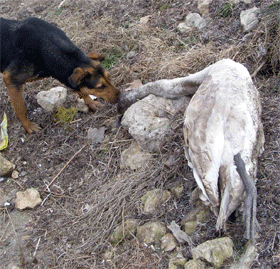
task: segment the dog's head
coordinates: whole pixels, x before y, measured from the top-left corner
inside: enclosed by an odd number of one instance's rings
[[[74,89],[81,92],[86,95],[93,95],[99,98],[101,98],[110,103],[116,103],[118,100],[119,90],[113,86],[109,77],[109,73],[101,66],[100,62],[104,60],[104,56],[96,53],[91,53],[87,56],[90,58],[90,63],[75,69],[72,74],[68,79],[70,86]]]

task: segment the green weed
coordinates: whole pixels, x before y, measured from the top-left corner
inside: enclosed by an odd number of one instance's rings
[[[106,55],[105,59],[102,63],[103,67],[106,69],[108,69],[112,67],[117,64],[118,60],[122,57],[122,53],[121,52],[117,50],[113,50],[113,51]]]
[[[56,15],[57,16],[61,14],[63,10],[63,8],[59,8],[54,10],[54,15]]]
[[[77,111],[77,109],[75,107],[71,106],[72,107],[68,109],[63,106],[61,106],[57,109],[57,113],[55,113],[54,118],[54,120],[60,122],[69,123],[73,121],[74,116]]]
[[[226,17],[232,16],[233,11],[233,7],[231,3],[227,2],[223,3],[221,8],[218,10],[217,15],[225,18]]]

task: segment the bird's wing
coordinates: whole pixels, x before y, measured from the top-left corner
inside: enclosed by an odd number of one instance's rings
[[[224,124],[224,120],[222,116],[223,112],[221,111],[217,111],[217,109],[222,109],[217,103],[216,93],[218,89],[213,86],[211,75],[202,84],[192,99],[185,113],[184,133],[186,148],[186,154],[190,167],[192,167],[195,179],[204,196],[204,200],[208,200],[211,204],[216,214],[218,212],[219,202],[219,194],[218,183],[219,171],[224,144],[224,134],[223,130]]]

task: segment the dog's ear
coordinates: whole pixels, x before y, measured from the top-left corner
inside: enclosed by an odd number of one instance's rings
[[[95,53],[90,53],[86,56],[92,60],[101,62],[102,61],[106,58],[105,57],[103,54]]]
[[[79,67],[75,69],[74,70],[72,74],[68,79],[69,84],[75,89],[76,88],[80,85],[85,78],[86,76],[90,75],[90,72],[87,70],[83,70],[85,69]]]

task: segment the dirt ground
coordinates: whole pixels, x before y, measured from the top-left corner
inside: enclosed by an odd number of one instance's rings
[[[129,147],[133,140],[126,130],[117,124],[117,107],[107,104],[94,114],[77,112],[72,123],[61,123],[54,120],[54,115],[42,110],[36,102],[36,93],[61,84],[50,78],[26,85],[23,94],[29,117],[33,121],[40,124],[42,131],[28,136],[17,119],[9,102],[6,89],[1,76],[0,83],[0,119],[6,112],[8,119],[9,147],[0,153],[16,165],[20,177],[15,180],[8,176],[0,185],[12,206],[0,209],[0,268],[81,268],[168,268],[168,261],[171,254],[149,248],[139,243],[136,238],[112,247],[108,239],[114,228],[127,218],[137,218],[142,223],[152,220],[160,220],[167,224],[174,220],[178,223],[192,209],[189,203],[190,195],[196,184],[184,158],[182,129],[183,115],[175,115],[172,139],[146,166],[136,171],[120,168],[120,153]],[[193,73],[224,57],[228,57],[243,63],[252,75],[260,67],[253,79],[261,95],[263,110],[262,118],[265,132],[265,150],[260,158],[256,185],[258,192],[258,218],[261,228],[257,241],[258,258],[252,268],[280,268],[280,159],[279,155],[280,105],[279,46],[271,46],[274,37],[262,24],[245,43],[241,40],[244,36],[239,21],[240,11],[256,6],[263,10],[274,2],[256,0],[249,4],[239,3],[226,14],[222,1],[214,0],[210,7],[211,22],[204,33],[181,34],[175,29],[189,12],[198,12],[196,1],[162,0],[94,0],[66,1],[67,5],[60,7],[61,0],[0,0],[0,12],[2,17],[13,19],[23,19],[30,16],[35,16],[56,24],[86,53],[96,51],[107,55],[103,65],[110,72],[113,83],[121,90],[126,88],[126,84],[140,78],[143,83],[164,78],[173,78]],[[210,239],[225,235],[230,236],[235,244],[235,260],[242,254],[246,242],[243,238],[244,225],[239,218],[229,222],[227,232],[218,235],[215,230],[215,219],[212,214],[206,225],[200,227],[192,239],[196,245]],[[169,189],[180,184],[184,185],[184,195],[180,198],[172,197],[154,216],[145,216],[142,211],[140,197],[153,188]],[[38,189],[44,202],[36,209],[20,212],[13,207],[16,192],[31,187]],[[94,145],[87,137],[88,128],[106,127],[104,141]],[[260,40],[269,47],[267,56],[258,58],[257,53]],[[65,107],[75,103],[77,96],[69,90]],[[191,258],[188,246],[182,245],[185,258]],[[141,26],[141,17],[150,16],[146,26]],[[171,166],[164,165],[170,156],[176,160]],[[47,185],[55,178],[54,184],[48,189]],[[103,257],[106,250],[110,257]]]

